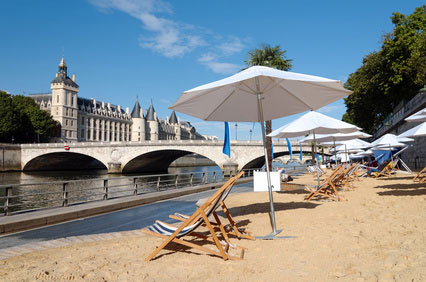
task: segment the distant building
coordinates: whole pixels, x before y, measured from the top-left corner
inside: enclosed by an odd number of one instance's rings
[[[67,67],[64,57],[62,57],[56,77],[52,80],[51,85],[52,93],[34,94],[30,94],[30,97],[34,99],[42,109],[50,112],[54,119],[60,123],[61,127],[61,138],[66,141],[81,142],[88,141],[92,142],[97,141],[109,142],[126,141],[167,140],[197,140],[218,139],[214,136],[210,136],[200,135],[190,123],[179,119],[174,111],[164,120],[159,119],[152,104],[144,114],[137,98],[131,114],[128,107],[124,110],[119,106],[113,105],[109,103],[101,102],[91,99],[82,98],[78,97],[79,86],[76,82],[76,77],[73,73],[72,78],[68,78]]]

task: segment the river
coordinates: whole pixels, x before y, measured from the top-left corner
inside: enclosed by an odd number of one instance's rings
[[[104,199],[105,195],[105,186],[107,186],[107,198],[121,197],[189,186],[198,183],[220,181],[223,177],[223,173],[218,166],[196,166],[192,167],[171,167],[167,170],[169,175],[147,177],[140,174],[107,174],[107,170],[63,171],[21,172],[6,172],[0,173],[0,185],[15,184],[30,184],[32,185],[16,186],[12,188],[13,199],[9,202],[13,206],[9,210],[13,212],[41,208],[60,206],[64,205],[64,182],[67,182],[66,187],[66,204],[70,205],[84,202]],[[287,173],[296,174],[305,170],[303,166],[293,166],[284,166]],[[3,206],[5,202],[6,188],[0,186],[0,206]],[[105,179],[107,179],[107,185],[105,185]]]

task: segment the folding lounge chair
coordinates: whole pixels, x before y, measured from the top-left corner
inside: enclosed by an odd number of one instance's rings
[[[148,234],[165,239],[165,241],[150,254],[144,261],[149,261],[155,257],[159,252],[171,242],[179,244],[200,250],[210,254],[216,255],[221,257],[225,260],[230,259],[241,259],[227,254],[229,244],[225,243],[224,245],[220,242],[211,223],[208,218],[219,206],[222,198],[225,193],[232,188],[232,186],[238,178],[240,178],[243,172],[241,172],[230,179],[220,188],[200,207],[188,218],[184,221],[178,227],[164,222],[157,221],[152,225],[142,229],[142,232]],[[217,249],[215,250],[200,245],[190,241],[182,239],[187,235],[200,238],[214,243]],[[211,237],[205,235],[194,231],[203,224],[207,227]],[[227,236],[222,233],[223,237]]]
[[[340,198],[338,194],[337,188],[334,182],[336,177],[346,168],[340,167],[334,171],[331,175],[321,182],[319,186],[311,187],[313,186],[305,186],[305,190],[311,193],[309,195],[305,197],[305,200],[309,201],[313,198],[317,196],[331,198],[329,199],[336,200],[340,200]]]
[[[390,160],[378,167],[378,169],[381,169],[380,172],[376,172],[375,175],[376,179],[377,178],[381,176],[392,176],[393,171],[394,173],[393,164],[391,160]]]
[[[213,210],[212,213],[216,222],[210,221],[211,225],[216,229],[214,230],[219,230],[223,235],[226,242],[231,246],[232,245],[229,239],[228,234],[232,235],[240,239],[244,238],[247,239],[254,240],[256,239],[243,229],[238,228],[229,211],[224,201],[229,194],[233,186],[232,185],[227,189],[226,189],[221,198],[219,203],[229,222],[229,224],[224,227],[215,210]],[[184,214],[178,213],[174,213],[173,215],[169,215],[170,218],[182,221],[188,220],[189,216]],[[201,199],[202,203],[204,203],[206,199]],[[196,204],[200,207],[200,205]],[[205,226],[205,224],[202,225]]]

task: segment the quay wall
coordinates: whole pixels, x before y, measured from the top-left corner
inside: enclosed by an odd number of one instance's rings
[[[20,171],[21,169],[21,149],[20,145],[8,144],[0,144],[0,172],[13,171]]]

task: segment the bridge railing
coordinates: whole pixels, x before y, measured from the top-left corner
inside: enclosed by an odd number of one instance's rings
[[[30,211],[39,209],[73,205],[89,202],[123,197],[127,197],[149,193],[181,188],[203,184],[216,183],[222,181],[224,177],[222,172],[210,171],[212,172],[197,172],[174,174],[163,174],[105,178],[95,178],[80,180],[71,180],[17,184],[0,185],[0,210],[4,210],[4,215],[11,215],[18,212]],[[244,177],[253,176],[253,170],[245,170]],[[238,171],[231,171],[231,176],[236,174]]]

